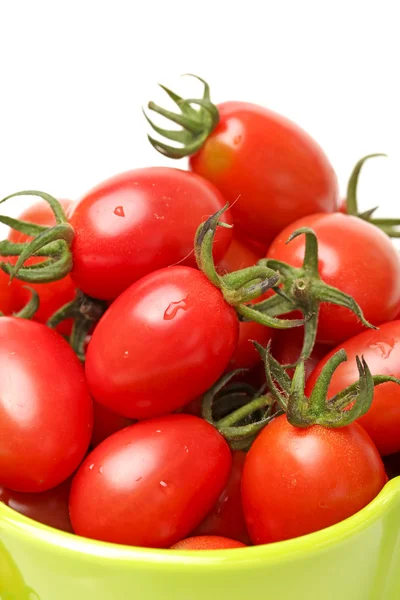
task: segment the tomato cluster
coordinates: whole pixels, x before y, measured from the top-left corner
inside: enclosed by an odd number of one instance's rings
[[[338,523],[362,509],[377,496],[394,470],[400,447],[400,315],[400,256],[389,238],[397,233],[396,219],[375,219],[372,212],[357,214],[356,183],[365,159],[360,160],[351,176],[345,202],[340,200],[334,171],[318,143],[292,122],[261,107],[237,101],[214,106],[206,82],[202,99],[185,100],[164,88],[179,110],[175,113],[149,102],[149,110],[177,123],[182,129],[163,129],[146,116],[159,139],[148,136],[154,148],[173,159],[189,156],[189,171],[159,166],[128,171],[101,183],[76,202],[58,200],[43,191],[24,191],[9,196],[29,195],[40,199],[16,219],[0,217],[11,230],[0,248],[0,500],[13,509],[47,525],[93,539],[136,546],[182,550],[237,548],[295,538]]]

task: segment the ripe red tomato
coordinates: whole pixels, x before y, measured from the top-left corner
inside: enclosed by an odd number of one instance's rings
[[[371,323],[375,325],[394,319],[400,303],[400,256],[389,238],[375,226],[359,218],[338,213],[328,215],[322,214],[311,215],[293,223],[279,234],[270,247],[267,254],[268,258],[283,261],[295,267],[301,266],[304,257],[305,241],[304,236],[300,236],[286,244],[291,233],[302,227],[311,228],[317,235],[319,246],[319,271],[322,281],[352,296],[362,309],[365,317]],[[320,310],[317,341],[332,344],[337,344],[362,331],[365,327],[349,309],[328,304],[322,304]]]
[[[294,328],[286,330],[277,330],[274,335],[272,345],[272,356],[282,365],[291,365],[296,364],[299,359],[303,345],[304,332],[302,327],[300,328]],[[315,345],[311,354],[305,365],[305,370],[306,382],[311,374],[321,359],[330,351],[331,347],[319,344]],[[294,373],[294,369],[288,369],[287,371],[291,378]]]
[[[73,481],[70,498],[70,515],[74,530],[78,535],[106,541],[146,547],[167,548],[189,534],[204,517],[218,498],[227,481],[231,466],[231,454],[227,443],[214,427],[205,421],[190,415],[176,414],[137,423],[114,434],[97,447],[87,458],[78,471]]]
[[[235,226],[247,236],[268,245],[282,229],[294,221],[306,215],[318,212],[332,212],[337,209],[338,191],[336,176],[327,158],[317,143],[301,129],[289,120],[273,112],[256,105],[240,102],[228,102],[218,105],[219,123],[198,153],[190,158],[190,168],[216,185],[231,204]]]
[[[71,275],[77,287],[90,296],[107,300],[115,298],[134,282],[152,271],[178,263],[196,267],[193,250],[195,233],[201,223],[224,206],[226,201],[220,193],[211,183],[192,173],[165,167],[153,167],[127,172],[106,181],[90,192],[75,205],[71,215],[70,222],[76,232],[72,248],[74,264]],[[217,263],[222,257],[230,244],[232,233],[230,229],[220,227],[216,234],[214,257]],[[225,211],[222,221],[232,223],[230,211]]]
[[[290,539],[316,531],[337,523],[354,514],[368,504],[379,492],[388,480],[383,463],[374,444],[366,432],[357,423],[338,429],[333,429],[317,426],[304,429],[294,427],[288,423],[286,416],[282,415],[274,420],[260,433],[247,455],[242,475],[242,497],[244,514],[251,539],[255,545]]]
[[[124,428],[134,423],[133,420],[117,414],[105,406],[96,402],[93,403],[94,415],[94,420],[92,437],[91,442],[91,447],[94,448],[111,435]]]
[[[332,376],[328,390],[328,398],[332,397],[345,388],[358,380],[359,376],[356,364],[356,356],[364,356],[372,375],[384,374],[400,378],[400,320],[382,324],[378,330],[368,330],[348,340],[339,346],[346,351],[348,360],[340,365]],[[388,382],[375,387],[372,406],[366,414],[358,421],[370,435],[382,455],[389,454],[400,451],[400,388],[396,383]],[[327,361],[340,348],[335,348],[321,360],[312,374],[307,386],[306,393],[308,396],[315,384],[317,378]]]
[[[180,550],[215,550],[233,548],[245,547],[246,545],[235,540],[220,536],[207,535],[203,536],[198,536],[187,538],[171,546],[171,549]]]
[[[14,291],[13,304],[13,311],[16,312],[22,309],[26,305],[30,298],[30,292],[24,287],[28,285],[38,293],[40,301],[39,307],[33,319],[44,324],[59,308],[74,299],[75,295],[75,287],[69,275],[60,280],[52,282],[39,284],[31,283],[28,284],[23,281],[16,279],[13,280]],[[54,215],[50,207],[46,202],[42,200],[28,207],[19,217],[22,220],[41,225],[50,226],[55,224],[55,220]],[[15,243],[22,243],[32,238],[15,230],[10,230],[8,237],[9,240]],[[71,329],[71,321],[65,321],[56,328],[60,333],[68,335]],[[62,200],[61,203],[67,215],[72,208],[73,202],[66,200]],[[26,261],[26,265],[34,264],[45,260],[44,258],[32,257]],[[8,259],[13,265],[17,261],[16,257],[9,257]]]
[[[238,335],[238,320],[234,309],[226,303],[221,292],[198,270],[188,267],[179,266],[159,270],[141,279],[125,291],[108,309],[95,329],[86,354],[86,374],[89,387],[94,399],[121,415],[136,419],[143,419],[168,413],[183,406],[206,391],[221,376],[228,364],[237,343]]]
[[[245,452],[237,451],[232,453],[232,466],[230,475],[226,485],[218,500],[211,511],[202,522],[192,533],[196,536],[221,536],[224,538],[231,538],[246,544],[250,542],[243,513],[241,497],[241,483],[243,467],[246,456]]]
[[[5,487],[22,492],[41,492],[56,486],[68,478],[83,459],[91,438],[93,419],[92,402],[88,392],[82,368],[72,349],[60,335],[41,324],[11,317],[1,317],[0,322],[0,481]]]
[[[47,491],[38,493],[28,493],[16,492],[5,488],[0,485],[0,501],[19,513],[39,522],[62,531],[73,532],[69,516],[68,501],[69,503],[69,494],[72,480],[69,479],[58,486]]]

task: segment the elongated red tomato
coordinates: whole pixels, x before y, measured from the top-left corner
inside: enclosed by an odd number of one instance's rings
[[[210,183],[197,175],[181,170],[163,167],[155,167],[126,172],[102,183],[80,200],[73,209],[70,221],[76,233],[73,245],[73,270],[71,275],[77,287],[92,297],[103,299],[114,299],[135,281],[155,270],[178,263],[194,267],[196,263],[193,251],[195,233],[201,223],[224,206],[226,201],[218,190]],[[215,244],[214,257],[217,263],[222,257],[230,244],[232,234],[230,229],[218,228]],[[230,210],[223,214],[222,220],[231,224]]]
[[[0,501],[19,513],[44,524],[66,532],[73,532],[70,521],[68,505],[69,501],[69,494],[72,480],[69,479],[58,486],[44,492],[36,493],[30,493],[16,492],[5,488],[0,485]]]
[[[362,309],[365,317],[370,323],[377,325],[395,318],[400,302],[400,256],[388,236],[373,225],[359,218],[338,213],[328,215],[322,214],[311,215],[293,223],[279,234],[268,250],[267,257],[285,262],[296,267],[301,266],[304,257],[305,243],[304,235],[299,237],[286,244],[289,237],[295,230],[304,227],[311,228],[317,235],[319,247],[319,272],[322,279],[328,284],[352,296]],[[325,343],[336,344],[355,335],[364,329],[363,325],[349,309],[328,304],[321,304],[317,340]]]
[[[59,308],[74,299],[76,288],[69,275],[62,279],[53,282],[37,284],[33,283],[28,284],[18,279],[13,280],[14,291],[13,302],[13,312],[18,311],[26,305],[30,297],[30,293],[25,286],[28,285],[38,293],[40,302],[38,310],[33,319],[44,324]],[[19,219],[41,225],[55,225],[55,220],[54,215],[49,205],[44,201],[39,201],[26,209],[19,217]],[[32,238],[15,230],[10,230],[8,239],[15,243],[22,243]],[[66,334],[70,334],[71,322],[64,322],[56,329],[61,333]],[[71,209],[73,204],[70,200],[62,200],[61,203],[67,215]],[[45,259],[32,257],[25,262],[26,265],[34,264],[40,262]],[[8,259],[11,263],[15,264],[17,258],[11,257]]]
[[[190,158],[190,168],[216,185],[228,201],[232,203],[232,210],[235,226],[252,239],[268,245],[285,226],[306,215],[318,212],[332,212],[336,210],[338,193],[336,176],[327,158],[317,143],[299,127],[287,119],[262,107],[242,102],[228,102],[218,105],[219,123],[197,154]]]
[[[244,513],[251,540],[255,545],[290,539],[316,531],[335,524],[356,513],[370,502],[379,492],[388,480],[383,463],[373,442],[366,432],[357,423],[338,429],[333,429],[317,426],[304,429],[294,427],[288,423],[286,416],[282,415],[274,420],[260,433],[247,455],[242,475],[242,496]]]
[[[190,267],[171,267],[154,272],[131,286],[110,306],[95,329],[86,354],[86,375],[90,390],[95,400],[124,416],[136,419],[142,419],[168,413],[183,406],[206,391],[220,376],[227,366],[237,343],[238,335],[238,320],[234,309],[226,303],[220,291],[212,285],[203,273]]]
[[[243,513],[241,495],[241,485],[242,473],[246,454],[243,452],[236,451],[232,453],[232,466],[230,475],[226,485],[218,500],[210,512],[198,527],[194,530],[193,535],[198,536],[222,536],[222,538],[230,538],[246,544],[250,542]]]
[[[348,386],[356,382],[359,376],[355,357],[363,355],[373,375],[384,374],[400,378],[400,320],[382,324],[378,330],[368,330],[346,341],[339,346],[346,351],[348,361],[340,365],[334,373],[328,389],[328,399]],[[388,382],[375,388],[372,406],[366,414],[358,421],[370,435],[382,455],[389,454],[400,451],[400,386],[394,383]],[[316,367],[309,380],[306,392],[308,395],[314,386],[317,378],[327,361],[340,347],[333,350],[322,359]]]
[[[93,422],[93,410],[82,367],[71,348],[60,335],[41,324],[11,317],[1,317],[0,322],[0,483],[6,487],[20,492],[41,492],[56,486],[69,477],[81,462],[89,445]]]
[[[146,547],[167,548],[189,534],[204,517],[216,501],[225,485],[231,468],[231,454],[227,443],[215,428],[205,421],[190,415],[176,414],[135,424],[114,434],[97,447],[83,463],[73,481],[70,498],[70,512],[73,528],[77,534],[100,540]]]
[[[171,549],[180,550],[215,550],[233,548],[245,547],[245,544],[225,537],[208,535],[210,536],[196,536],[184,539],[170,547]]]

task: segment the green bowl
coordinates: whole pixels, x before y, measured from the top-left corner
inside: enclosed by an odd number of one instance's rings
[[[0,600],[187,600],[242,600],[252,598],[278,600],[400,600],[400,477],[390,481],[375,500],[354,516],[330,528],[293,540],[261,546],[241,549],[197,552],[143,549],[98,542],[67,534],[37,523],[0,504]]]

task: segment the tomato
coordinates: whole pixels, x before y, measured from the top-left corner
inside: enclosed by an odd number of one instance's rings
[[[112,434],[134,423],[132,420],[117,414],[101,404],[95,402],[93,403],[94,415],[94,422],[91,443],[92,448],[97,446]]]
[[[171,549],[180,550],[215,550],[233,548],[245,547],[245,544],[229,538],[218,536],[206,535],[208,536],[198,536],[187,538],[171,546]]]
[[[272,329],[258,323],[252,322],[240,322],[239,327],[239,337],[237,346],[229,365],[230,370],[241,368],[251,368],[261,362],[261,357],[251,341],[256,341],[264,347],[271,340],[274,333]],[[218,265],[218,269],[221,274],[228,273],[246,268],[255,265],[259,259],[263,257],[260,249],[258,254],[238,237],[233,237],[231,244],[225,255]],[[258,302],[263,298],[259,298],[254,302]]]
[[[71,478],[58,486],[47,491],[36,493],[25,493],[12,491],[5,488],[0,485],[0,501],[19,513],[24,515],[34,520],[54,528],[71,533],[73,532],[69,517],[68,503],[71,484]]]
[[[202,522],[192,533],[197,536],[219,536],[235,539],[247,545],[250,541],[245,522],[243,513],[241,497],[241,483],[243,467],[246,455],[244,452],[238,451],[232,452],[232,469],[227,483],[225,488],[211,511]]]
[[[337,180],[331,165],[322,150],[311,137],[289,120],[271,111],[252,104],[240,102],[226,102],[218,106],[219,123],[198,153],[190,158],[190,168],[213,183],[231,204],[235,226],[250,238],[267,245],[285,227],[301,217],[318,212],[332,212],[336,210],[338,193]]]
[[[359,376],[355,357],[363,355],[373,375],[384,374],[400,378],[400,320],[382,324],[378,330],[368,330],[348,340],[340,345],[346,352],[348,360],[340,365],[334,373],[328,389],[328,399],[343,389],[357,381]],[[359,422],[369,434],[378,448],[381,454],[385,455],[400,451],[400,388],[396,383],[388,382],[375,387],[372,406],[366,414],[360,418]],[[327,361],[340,348],[336,348],[321,360],[309,380],[306,392],[310,393],[315,384],[317,378]]]
[[[106,300],[115,298],[134,282],[150,272],[179,262],[189,266],[196,266],[193,250],[195,233],[201,223],[224,206],[226,201],[221,194],[211,183],[192,173],[165,167],[154,167],[132,171],[118,175],[97,186],[75,205],[71,215],[70,222],[76,232],[72,248],[74,264],[71,276],[77,287],[90,296]],[[217,228],[214,257],[217,263],[222,257],[230,244],[232,233],[229,228]],[[230,211],[226,211],[222,219],[231,224]]]
[[[369,503],[385,485],[387,478],[382,461],[374,444],[366,432],[356,423],[336,430],[316,425],[306,429],[294,427],[288,423],[286,416],[282,415],[273,420],[257,437],[246,457],[242,479],[242,497],[244,514],[251,539],[254,545],[290,539],[316,531],[337,523],[356,513]]]
[[[94,399],[117,413],[130,418],[141,419],[162,415],[180,408],[206,391],[221,376],[228,364],[237,343],[238,335],[238,320],[234,309],[226,303],[220,291],[198,270],[183,265],[159,270],[141,279],[126,290],[108,309],[99,322],[89,343],[86,356],[86,374],[89,387]]]
[[[0,322],[0,483],[6,487],[20,492],[41,492],[56,486],[70,476],[82,460],[90,442],[93,420],[92,402],[88,392],[82,367],[71,348],[60,335],[40,323],[11,317],[1,317]]]
[[[205,516],[217,500],[227,481],[231,466],[231,455],[228,444],[213,426],[201,419],[190,415],[176,414],[137,423],[114,434],[97,447],[87,458],[78,471],[73,481],[70,498],[70,514],[74,531],[79,535],[100,540],[146,547],[167,548],[189,534]]]
[[[28,284],[23,281],[16,279],[12,280],[15,290],[13,300],[13,311],[16,312],[22,309],[26,305],[30,298],[30,292],[24,287],[28,285],[38,293],[40,301],[39,307],[34,317],[35,320],[44,323],[60,308],[67,303],[73,300],[75,296],[75,287],[69,275],[62,279],[54,282],[37,284],[33,283]],[[19,219],[41,225],[55,225],[55,220],[54,215],[49,205],[44,201],[39,201],[26,209],[19,217]],[[22,243],[32,238],[15,230],[11,230],[7,238],[14,243]],[[68,335],[71,329],[71,322],[65,321],[56,328],[61,333]],[[73,202],[66,200],[60,201],[67,214],[72,209]],[[26,261],[25,265],[34,264],[40,262],[45,259],[36,257],[32,257]],[[7,259],[15,265],[16,260],[15,256]]]
[[[1,270],[0,271],[0,311],[2,314],[9,315],[13,312],[13,305],[14,285],[14,281],[10,283],[10,277]]]
[[[371,323],[375,325],[394,319],[400,303],[400,256],[390,240],[383,232],[373,225],[359,218],[338,213],[328,215],[322,214],[311,215],[295,222],[281,232],[270,246],[267,254],[268,258],[283,261],[295,267],[301,267],[304,255],[305,236],[300,236],[286,244],[291,233],[302,227],[311,228],[317,235],[319,246],[319,273],[324,282],[352,296],[362,309],[365,317]],[[365,327],[349,309],[328,304],[322,304],[320,310],[317,341],[332,344],[337,344],[362,331]]]
[[[282,365],[294,365],[298,360],[300,356],[303,344],[303,339],[304,333],[303,328],[294,328],[286,330],[277,330],[274,335],[272,345],[272,354],[277,361]],[[306,380],[307,380],[321,359],[330,351],[330,347],[317,343],[314,347],[311,355],[305,364],[306,374]],[[294,369],[288,369],[288,374],[292,377],[294,373]]]

